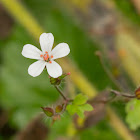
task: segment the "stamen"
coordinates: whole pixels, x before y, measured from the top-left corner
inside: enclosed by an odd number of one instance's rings
[[[44,61],[46,61],[50,63],[52,63],[52,61],[50,61],[50,57],[48,53],[47,50],[44,55],[42,54],[41,53],[40,57],[43,57]],[[53,54],[51,57],[52,58],[53,58]]]
[[[49,58],[49,55],[47,53],[47,58]]]

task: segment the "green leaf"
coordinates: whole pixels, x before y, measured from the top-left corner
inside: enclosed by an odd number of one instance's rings
[[[87,111],[92,111],[93,109],[93,108],[90,104],[86,104],[87,100],[88,100],[87,96],[86,96],[82,94],[78,94],[72,103],[72,104],[67,105],[66,109],[69,113],[70,115],[74,115],[76,113],[79,117],[84,118],[84,112]]]
[[[93,109],[93,108],[90,104],[76,105],[72,103],[72,104],[67,105],[66,109],[69,113],[70,115],[74,115],[76,113],[79,117],[84,118],[84,112],[87,111],[92,111]]]
[[[83,108],[79,107],[81,106],[77,106],[75,105],[71,104],[66,107],[68,108],[66,108],[70,115],[72,115],[77,114],[79,117],[84,118],[84,112]]]
[[[126,106],[126,111],[127,113],[126,120],[129,125],[129,126],[132,130],[136,130],[139,126],[140,128],[140,100],[134,99],[130,101]]]
[[[78,106],[77,111],[77,113],[80,118],[84,118],[84,112],[87,111],[92,111],[93,109],[93,107],[89,104],[86,104]]]
[[[67,105],[66,110],[68,111],[70,115],[74,115],[77,111],[77,106],[72,104],[68,104],[70,105]]]
[[[78,94],[75,99],[74,98],[73,104],[77,105],[81,105],[86,103],[88,99],[88,97],[82,94]]]
[[[80,106],[79,107],[85,111],[92,111],[93,109],[93,107],[89,104],[85,104]]]
[[[80,118],[84,118],[85,114],[84,116],[84,110],[79,106],[76,113],[77,113],[77,114]]]

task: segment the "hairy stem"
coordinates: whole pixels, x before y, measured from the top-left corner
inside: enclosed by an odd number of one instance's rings
[[[60,90],[58,86],[54,85],[56,86],[54,86],[63,98],[64,100],[68,100],[64,95],[62,91]]]

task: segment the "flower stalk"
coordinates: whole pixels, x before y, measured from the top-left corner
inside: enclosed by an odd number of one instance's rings
[[[61,91],[57,85],[54,85],[54,86],[56,89],[58,91],[65,101],[69,101],[68,100],[64,95],[62,91]]]

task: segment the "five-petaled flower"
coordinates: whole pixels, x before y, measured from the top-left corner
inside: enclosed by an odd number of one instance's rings
[[[28,69],[28,73],[32,76],[35,77],[41,74],[41,73],[44,69],[46,66],[49,75],[54,78],[56,78],[62,75],[62,69],[60,65],[54,61],[55,59],[63,57],[68,55],[70,51],[69,47],[67,43],[61,43],[57,45],[54,49],[52,49],[54,41],[54,35],[53,37],[52,33],[42,33],[40,37],[40,44],[42,51],[41,51],[36,47],[30,44],[28,44],[24,45],[22,52],[22,55],[27,58],[34,59],[35,59],[39,60],[30,65]]]

